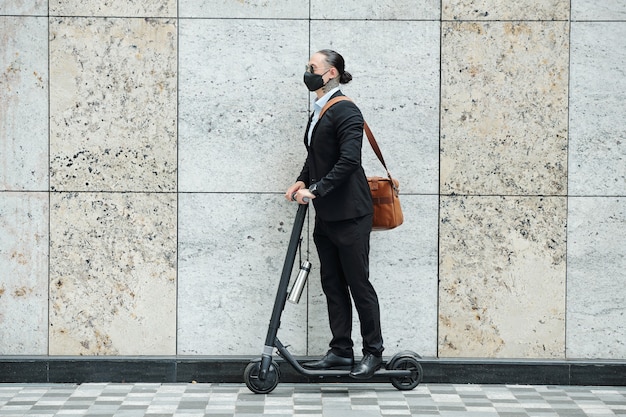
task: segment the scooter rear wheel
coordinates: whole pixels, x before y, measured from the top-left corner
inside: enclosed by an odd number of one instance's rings
[[[273,359],[265,379],[261,380],[259,376],[261,368],[261,358],[254,360],[247,365],[244,372],[244,380],[248,388],[253,392],[257,394],[267,394],[274,390],[278,384],[280,376],[279,368],[276,362]]]
[[[419,360],[420,356],[413,352],[408,351],[404,351],[392,357],[387,366],[387,369],[392,370],[406,370],[410,371],[410,376],[400,377],[394,377],[390,378],[392,385],[399,390],[411,390],[418,386],[422,380],[423,374],[423,370]]]

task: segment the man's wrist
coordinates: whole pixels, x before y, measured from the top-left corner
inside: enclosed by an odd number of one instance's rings
[[[318,186],[316,182],[309,187],[309,191],[316,197],[320,195],[318,190]]]

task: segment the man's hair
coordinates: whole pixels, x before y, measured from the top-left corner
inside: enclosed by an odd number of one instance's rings
[[[317,52],[324,55],[327,58],[325,59],[329,66],[335,67],[338,71],[340,75],[339,79],[339,83],[343,84],[347,84],[352,80],[352,76],[349,72],[345,71],[345,61],[341,54],[333,50],[328,49],[324,49]]]

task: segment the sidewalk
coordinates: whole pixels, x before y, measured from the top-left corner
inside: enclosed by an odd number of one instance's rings
[[[214,417],[288,416],[357,417],[384,416],[474,416],[479,417],[502,416],[514,417],[537,416],[626,416],[626,387],[539,386],[423,384],[411,391],[398,391],[389,384],[281,384],[269,395],[252,394],[244,384],[224,384],[88,383],[83,385],[63,384],[0,384],[0,416],[73,416],[118,416],[133,417],[137,416]]]

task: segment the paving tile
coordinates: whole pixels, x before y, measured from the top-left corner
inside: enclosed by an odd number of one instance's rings
[[[423,384],[410,391],[402,391],[380,384],[282,384],[269,395],[255,395],[241,384],[107,384],[57,385],[0,384],[0,416],[82,417],[205,417],[241,417],[262,416],[277,417],[297,415],[311,417],[427,416],[466,417],[527,417],[531,416],[550,417],[626,416],[626,387],[534,386]]]

